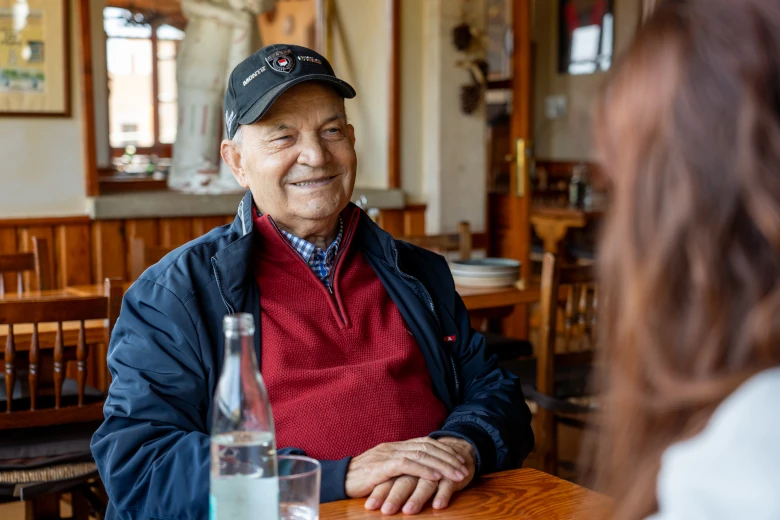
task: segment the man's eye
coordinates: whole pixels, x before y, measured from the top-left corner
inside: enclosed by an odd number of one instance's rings
[[[291,136],[287,135],[285,136],[281,136],[275,139],[278,141],[283,140],[287,140],[291,138]]]
[[[333,127],[335,128],[330,128],[325,131],[328,133],[333,134],[340,133],[341,131],[341,129],[337,127]]]

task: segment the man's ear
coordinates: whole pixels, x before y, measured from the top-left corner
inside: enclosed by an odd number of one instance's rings
[[[241,165],[241,155],[240,151],[231,140],[222,140],[220,152],[223,160],[229,167],[239,185],[244,188],[248,188],[247,178],[246,177],[245,172]]]
[[[349,138],[353,146],[354,146],[356,141],[354,127],[351,123],[347,125],[347,130]]]

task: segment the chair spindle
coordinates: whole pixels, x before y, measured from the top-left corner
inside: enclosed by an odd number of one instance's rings
[[[86,381],[86,370],[87,348],[85,337],[85,321],[81,319],[80,324],[78,341],[76,354],[77,364],[78,405],[83,407],[84,401],[84,393]]]
[[[12,409],[13,394],[13,390],[16,382],[15,351],[14,332],[12,324],[8,324],[8,333],[4,355],[5,373],[6,401],[6,411],[10,413]]]
[[[34,411],[36,409],[38,389],[38,374],[40,369],[39,365],[40,357],[40,347],[37,323],[33,323],[33,329],[29,357],[29,365],[28,374],[30,398],[30,409]]]
[[[54,381],[55,403],[55,408],[59,409],[61,405],[62,390],[64,379],[64,358],[63,339],[62,322],[57,321],[57,328],[54,351]]]

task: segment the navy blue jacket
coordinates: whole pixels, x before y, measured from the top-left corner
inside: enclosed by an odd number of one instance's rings
[[[176,249],[142,275],[127,291],[110,343],[107,361],[112,380],[104,411],[105,420],[92,439],[92,451],[110,498],[108,518],[139,519],[202,519],[208,517],[209,448],[212,399],[223,361],[222,319],[226,313],[252,312],[256,324],[260,324],[260,306],[251,253],[258,233],[253,233],[251,193],[241,201],[236,220]],[[445,405],[449,416],[433,437],[452,436],[469,440],[477,449],[478,475],[519,466],[533,446],[529,411],[517,378],[495,367],[495,360],[486,354],[484,338],[470,327],[466,309],[456,292],[448,266],[441,256],[396,240],[361,213],[353,244],[373,267],[416,339],[430,371],[435,394]],[[322,461],[322,502],[345,498],[344,481],[350,458],[336,461]],[[260,361],[261,333],[256,334],[257,357]],[[444,343],[445,336],[455,336],[456,341]],[[303,453],[290,447],[279,452]]]

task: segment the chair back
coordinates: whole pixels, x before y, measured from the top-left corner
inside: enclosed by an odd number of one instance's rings
[[[89,349],[91,344],[107,344],[120,310],[123,293],[122,280],[106,278],[104,295],[6,299],[0,301],[0,326],[6,329],[6,341],[4,353],[5,413],[0,414],[0,429],[29,428],[102,419],[102,402],[85,403]],[[75,375],[77,394],[72,401],[62,396],[68,361],[75,361]],[[13,396],[19,373],[26,368],[30,399],[14,400]],[[108,379],[105,359],[96,359],[92,365],[103,371],[102,378]],[[93,322],[87,326],[88,320],[98,320],[97,325]]]
[[[24,287],[23,278],[23,273],[29,271],[34,273],[35,287],[39,290],[48,290],[52,288],[52,273],[49,258],[49,249],[47,240],[43,238],[32,237],[33,252],[0,254],[0,298],[5,296],[6,290],[6,278],[4,274],[16,274],[16,292],[21,293],[26,289],[31,291],[31,287]],[[9,287],[7,292],[12,292]]]
[[[540,304],[541,310],[539,342],[537,357],[537,390],[542,394],[555,395],[555,368],[570,365],[583,365],[592,363],[596,337],[596,325],[598,297],[593,266],[561,266],[560,260],[553,253],[544,253],[542,270]],[[562,314],[563,322],[559,328],[559,318]],[[566,302],[561,309],[561,301]]]
[[[472,235],[469,222],[463,221],[458,224],[458,232],[451,234],[429,235],[422,235],[398,237],[398,240],[404,241],[420,247],[434,251],[438,253],[443,254],[454,251],[458,251],[460,260],[466,260],[471,258],[473,244],[472,243]]]
[[[597,294],[593,266],[561,266],[561,260],[551,253],[545,253],[542,264],[540,330],[536,364],[536,388],[531,392],[537,405],[536,422],[537,440],[535,449],[540,457],[541,470],[553,474],[558,474],[558,453],[557,425],[560,421],[578,428],[586,425],[581,416],[591,410],[590,401],[587,395],[589,389],[580,385],[587,385],[592,364],[596,337]],[[567,383],[574,388],[556,387]],[[556,378],[556,371],[561,371],[561,377]],[[561,316],[564,323],[558,323]]]
[[[172,251],[175,247],[152,245],[147,245],[142,237],[135,237],[131,240],[130,247],[130,271],[131,280],[135,280],[139,278],[143,272],[151,266],[158,262],[166,255]]]

